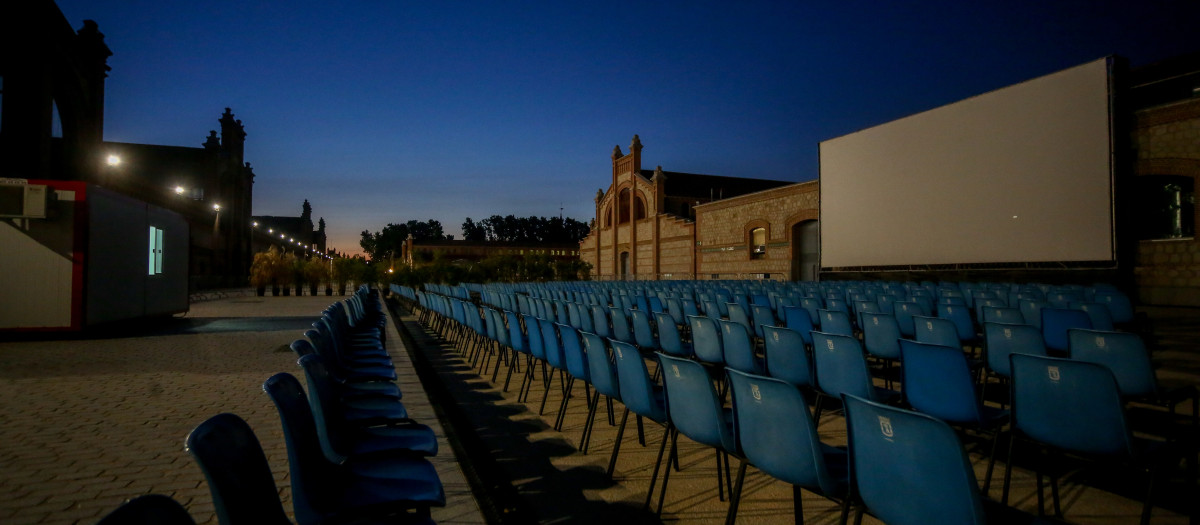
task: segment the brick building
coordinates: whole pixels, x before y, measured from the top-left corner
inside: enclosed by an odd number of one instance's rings
[[[595,198],[596,217],[589,235],[579,244],[580,259],[593,265],[593,275],[599,279],[673,279],[754,277],[780,279],[814,278],[817,206],[817,182],[795,184],[784,181],[706,175],[641,169],[642,142],[636,134],[626,155],[616,146],[612,156],[612,181],[607,191],[599,190]],[[810,252],[812,265],[806,269],[799,254]],[[802,249],[801,237],[810,241],[810,250]]]

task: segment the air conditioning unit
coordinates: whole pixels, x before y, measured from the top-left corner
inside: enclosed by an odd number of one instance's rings
[[[28,218],[45,219],[50,208],[49,204],[53,190],[44,185],[29,184],[23,179],[0,179],[0,218]]]

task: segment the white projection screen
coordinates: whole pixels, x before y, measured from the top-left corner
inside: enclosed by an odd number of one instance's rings
[[[1027,263],[1115,262],[1112,186],[1111,58],[1105,58],[820,143],[820,196],[821,266],[828,271],[933,265],[1007,265]]]

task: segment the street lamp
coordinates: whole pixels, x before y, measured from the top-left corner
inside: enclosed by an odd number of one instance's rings
[[[115,167],[121,164],[121,158],[115,154],[111,154],[106,157],[106,162],[108,166]]]
[[[175,194],[178,195],[183,195],[186,191],[184,187],[180,186],[176,186],[174,189]]]

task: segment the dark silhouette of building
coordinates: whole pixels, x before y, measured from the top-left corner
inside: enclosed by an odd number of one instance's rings
[[[253,172],[244,159],[245,128],[228,107],[218,120],[220,135],[214,129],[200,147],[185,147],[107,142],[103,141],[105,79],[110,70],[106,59],[113,54],[95,22],[87,19],[77,32],[51,0],[37,0],[21,4],[22,15],[10,8],[0,20],[0,124],[0,178],[71,180],[88,182],[181,213],[190,225],[189,273],[192,289],[245,284],[251,258],[251,219]]]
[[[255,241],[254,251],[262,251],[267,249],[272,245],[280,246],[286,251],[301,248],[306,249],[308,253],[324,254],[328,255],[325,220],[320,217],[315,230],[312,218],[312,207],[307,198],[302,205],[302,212],[299,217],[277,216],[252,216],[252,225],[257,234]]]

